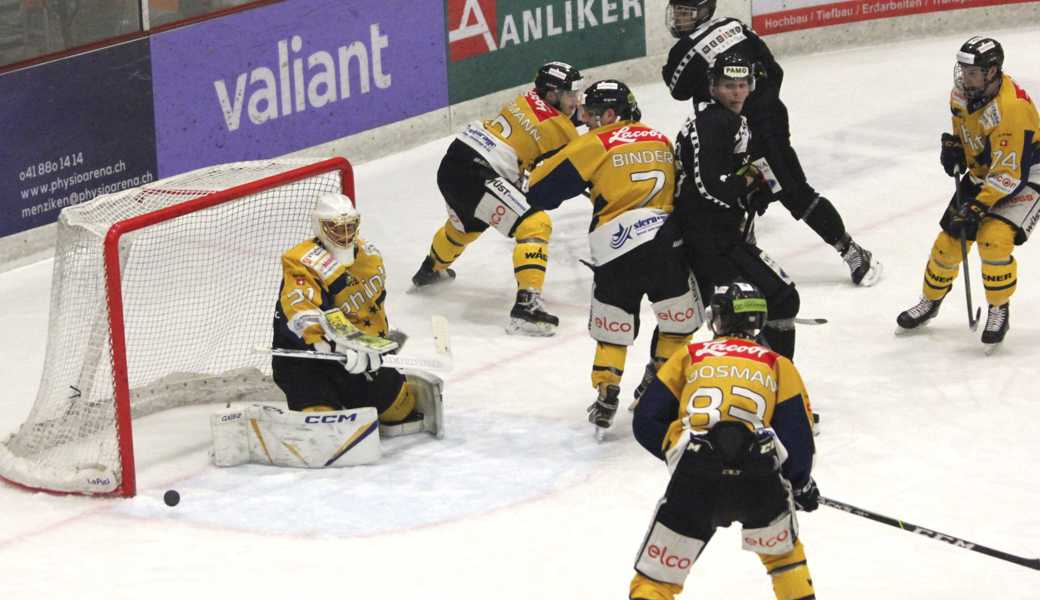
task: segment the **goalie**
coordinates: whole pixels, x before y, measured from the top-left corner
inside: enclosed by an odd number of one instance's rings
[[[386,297],[384,261],[376,248],[358,237],[360,216],[349,197],[338,193],[320,196],[311,214],[315,236],[291,248],[281,258],[283,275],[273,321],[273,348],[277,351],[297,351],[299,356],[272,356],[273,380],[286,396],[289,413],[268,406],[226,410],[213,417],[215,463],[224,466],[249,462],[305,467],[338,466],[371,462],[379,458],[378,430],[388,436],[426,431],[441,437],[441,380],[424,372],[405,375],[393,368],[382,368],[382,354],[397,349],[404,340],[402,333],[390,331],[384,305]],[[334,360],[319,360],[308,352],[335,353]]]

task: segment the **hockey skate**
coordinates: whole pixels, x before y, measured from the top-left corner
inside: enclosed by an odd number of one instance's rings
[[[509,334],[545,337],[554,335],[559,322],[558,318],[545,310],[540,291],[534,289],[518,290],[515,303],[510,312],[510,321],[506,329]]]
[[[438,284],[451,282],[455,279],[456,275],[453,269],[447,268],[441,271],[435,271],[433,268],[433,257],[427,256],[424,260],[419,269],[412,278],[412,282],[416,289],[420,289]]]
[[[841,255],[842,259],[847,263],[853,283],[865,287],[873,286],[881,277],[883,266],[878,260],[873,257],[872,253],[850,239],[847,248]]]
[[[598,399],[587,408],[589,422],[595,426],[595,436],[598,441],[602,442],[605,436],[606,430],[610,428],[615,415],[619,406],[619,399],[620,389],[618,385],[610,384],[600,384],[598,391]]]
[[[988,355],[993,353],[1003,341],[1006,334],[1009,329],[1009,302],[999,306],[989,305],[987,320],[981,338],[982,343],[986,345],[986,354]]]
[[[932,300],[922,297],[916,305],[907,310],[900,313],[897,318],[897,323],[901,330],[897,330],[897,333],[907,330],[913,330],[925,324],[937,315],[943,298]]]

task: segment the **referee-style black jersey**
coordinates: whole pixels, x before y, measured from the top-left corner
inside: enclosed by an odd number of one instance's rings
[[[736,175],[735,171],[741,167],[747,159],[747,152],[750,135],[745,118],[735,114],[720,104],[713,102],[698,102],[692,115],[687,119],[677,137],[675,153],[677,162],[678,177],[676,195],[676,207],[683,206],[684,212],[701,210],[718,211],[743,211],[739,203],[748,190],[743,176]]]
[[[783,76],[783,72],[766,45],[752,29],[737,19],[728,17],[720,17],[705,22],[694,31],[676,41],[670,52],[666,63],[662,68],[662,76],[673,97],[678,100],[692,99],[694,103],[710,101],[708,68],[720,54],[734,52],[746,57],[757,63],[756,88],[749,98],[744,111],[754,121],[756,110],[768,111],[771,103],[779,101],[779,92]]]

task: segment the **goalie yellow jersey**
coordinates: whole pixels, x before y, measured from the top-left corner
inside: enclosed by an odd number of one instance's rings
[[[386,296],[384,263],[377,249],[359,238],[356,242],[356,259],[349,267],[343,265],[314,238],[297,245],[282,255],[283,276],[274,321],[274,338],[276,347],[306,349],[322,339],[323,330],[318,317],[323,311],[338,307],[357,328],[370,335],[385,336],[389,328],[384,306]]]
[[[790,455],[782,470],[789,479],[796,482],[808,481],[814,452],[812,413],[808,394],[798,371],[790,360],[755,342],[736,337],[720,337],[713,340],[691,344],[673,354],[659,370],[655,384],[649,387],[637,407],[633,426],[640,443],[647,445],[648,436],[659,445],[650,450],[661,457],[672,446],[685,430],[706,431],[720,421],[738,421],[753,429],[772,427]]]
[[[519,165],[520,172],[528,171],[539,158],[560,148],[570,141],[578,137],[578,133],[570,118],[561,113],[538,96],[533,89],[504,106],[495,119],[483,121],[483,127],[497,138],[505,143],[515,152]]]
[[[619,121],[592,130],[579,137],[534,169],[529,180],[528,201],[533,208],[554,209],[565,200],[576,196],[588,189],[593,203],[593,215],[590,231],[629,210],[646,207],[670,213],[674,205],[675,175],[673,146],[667,136],[637,121]]]
[[[1040,121],[1036,108],[1029,95],[1009,76],[1004,74],[997,96],[985,103],[970,103],[955,87],[950,98],[953,131],[962,140],[969,172],[984,184],[976,200],[989,206],[1018,193],[1028,180],[1030,169],[1040,161],[1040,142],[1037,138]]]

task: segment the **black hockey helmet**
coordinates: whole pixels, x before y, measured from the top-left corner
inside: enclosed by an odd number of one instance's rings
[[[690,33],[713,16],[716,9],[716,0],[669,0],[665,15],[665,23],[667,28],[675,38],[679,38]]]
[[[543,98],[549,91],[558,90],[576,92],[580,90],[582,83],[582,75],[580,71],[569,64],[558,61],[552,61],[545,64],[539,69],[534,81],[535,89],[539,96]]]
[[[712,87],[724,79],[739,80],[744,79],[748,81],[749,87],[753,92],[755,85],[755,73],[756,65],[751,59],[737,52],[730,52],[718,56],[712,63],[709,69],[709,77]]]
[[[1000,43],[994,39],[987,37],[975,36],[964,42],[957,53],[957,62],[955,66],[955,83],[958,89],[969,99],[974,100],[982,97],[987,87],[996,79],[1001,78],[1004,59],[1004,52]],[[964,84],[962,71],[963,67],[980,67],[986,74],[986,78],[982,86],[976,86],[968,87]],[[997,67],[996,73],[991,77],[987,74],[990,67]]]
[[[642,116],[634,95],[628,87],[623,82],[616,80],[602,80],[593,83],[585,90],[583,104],[586,111],[593,114],[601,115],[608,109],[614,109],[620,120],[640,120]]]
[[[760,290],[751,283],[739,280],[717,288],[710,301],[711,311],[711,327],[716,336],[734,336],[754,339],[767,322],[767,302]]]

